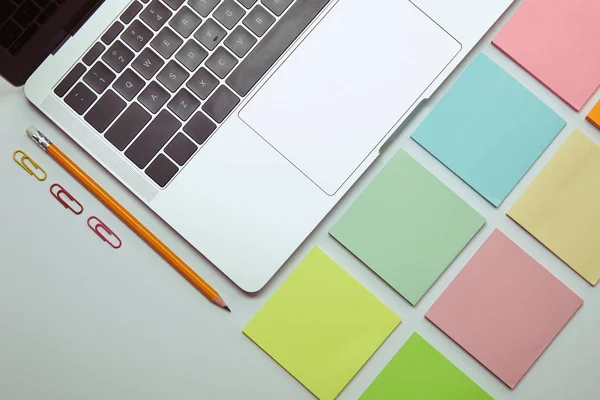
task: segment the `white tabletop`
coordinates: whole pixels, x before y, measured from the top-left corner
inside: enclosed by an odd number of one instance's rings
[[[248,297],[71,141],[26,100],[22,90],[0,81],[1,182],[0,222],[0,398],[8,400],[199,399],[310,399],[313,395],[241,333],[241,330],[314,245],[320,247],[402,317],[403,322],[346,388],[338,399],[357,399],[414,330],[418,332],[496,399],[595,399],[600,395],[596,392],[600,360],[600,288],[593,288],[504,215],[576,127],[600,143],[600,134],[584,117],[600,97],[599,91],[580,114],[575,112],[489,44],[502,22],[496,26],[428,106],[305,243],[260,294]],[[496,227],[501,229],[586,301],[581,309],[514,390],[508,388],[422,316]],[[415,308],[410,305],[327,234],[328,230],[400,146],[413,155],[488,219],[488,223]],[[410,134],[471,59],[482,50],[505,68],[568,121],[568,125],[500,208],[493,207],[410,139]],[[230,315],[212,305],[26,137],[25,127],[35,124],[195,269],[223,295],[234,312]],[[85,205],[85,216],[97,215],[124,240],[121,250],[112,250],[90,231],[83,216],[77,217],[64,209],[49,195],[49,185],[59,182]],[[15,149],[25,150],[48,171],[48,181],[38,182],[24,172],[10,158]]]

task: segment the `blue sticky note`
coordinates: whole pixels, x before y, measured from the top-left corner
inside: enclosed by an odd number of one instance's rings
[[[479,55],[414,133],[412,138],[495,206],[499,206],[566,124],[564,120],[494,62],[484,55]]]

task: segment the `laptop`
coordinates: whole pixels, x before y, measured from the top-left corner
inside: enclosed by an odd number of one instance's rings
[[[0,73],[15,85],[25,84],[25,94],[31,102],[243,290],[254,293],[262,288],[373,162],[397,129],[441,84],[511,4],[513,0],[143,0],[4,0],[0,6]]]

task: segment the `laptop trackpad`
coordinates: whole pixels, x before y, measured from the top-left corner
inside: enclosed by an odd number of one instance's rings
[[[363,0],[340,0],[330,12],[242,110],[239,115],[247,124],[329,195],[333,195],[411,107],[460,50],[460,44],[412,4],[403,0],[378,0],[373,7]]]

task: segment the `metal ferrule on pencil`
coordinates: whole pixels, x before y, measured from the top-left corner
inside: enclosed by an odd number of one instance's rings
[[[37,128],[33,126],[29,126],[26,131],[28,136],[40,147],[45,151],[52,143],[47,137],[40,132]]]

